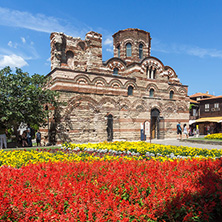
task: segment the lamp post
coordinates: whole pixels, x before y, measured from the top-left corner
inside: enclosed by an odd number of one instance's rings
[[[46,104],[45,109],[47,112],[47,118],[48,132],[48,145],[49,143],[49,119],[48,108],[48,104],[47,106]]]

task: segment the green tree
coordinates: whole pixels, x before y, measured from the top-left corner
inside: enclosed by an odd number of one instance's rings
[[[0,70],[0,123],[8,128],[14,128],[14,133],[17,137],[17,131],[20,123],[28,123],[31,125],[35,125],[40,126],[45,123],[49,114],[50,109],[46,110],[45,108],[46,104],[51,104],[49,105],[55,108],[59,106],[59,96],[58,92],[47,89],[47,84],[49,84],[49,79],[42,75],[36,74],[31,76],[26,72],[24,72],[20,69],[17,68],[14,74],[10,68],[10,66]]]

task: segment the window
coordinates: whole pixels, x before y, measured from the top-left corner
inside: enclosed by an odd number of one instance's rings
[[[139,59],[142,59],[143,57],[143,44],[140,44],[139,47]]]
[[[67,51],[66,54],[66,61],[67,65],[71,68],[74,68],[74,53],[71,51]]]
[[[147,66],[146,73],[148,79],[155,79],[156,77],[156,69],[155,69],[151,66],[149,66],[148,68]]]
[[[127,43],[126,46],[126,57],[128,57],[132,56],[132,51],[131,50],[132,46],[131,43]]]
[[[173,99],[174,95],[174,92],[172,91],[170,91],[170,99]]]
[[[196,111],[198,110],[194,109],[193,110],[193,116],[197,116],[197,112]]]
[[[119,44],[117,48],[118,58],[120,58],[120,46]]]
[[[155,79],[156,71],[156,69],[154,69],[153,72],[152,79]]]
[[[114,68],[113,71],[113,75],[118,75],[118,70],[119,72],[118,68]]]
[[[209,111],[209,104],[205,104],[205,112]]]
[[[133,88],[134,87],[130,86],[128,88],[128,95],[133,95]]]
[[[219,108],[219,103],[215,103],[214,106],[214,108]]]
[[[152,97],[150,98],[154,97],[154,89],[150,89],[149,93],[149,97]]]

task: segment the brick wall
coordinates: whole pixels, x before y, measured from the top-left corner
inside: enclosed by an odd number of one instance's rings
[[[101,34],[93,32],[87,33],[84,41],[79,38],[74,38],[61,33],[51,33],[51,51],[52,71],[47,75],[51,76],[51,84],[50,89],[60,91],[61,95],[60,99],[66,102],[65,106],[60,108],[55,114],[50,117],[50,132],[53,131],[53,138],[59,143],[67,141],[80,142],[106,141],[108,137],[107,129],[108,115],[112,115],[113,121],[113,140],[139,140],[141,126],[145,121],[150,122],[151,118],[151,110],[156,109],[159,111],[158,137],[176,137],[176,125],[179,120],[183,124],[189,122],[189,98],[187,95],[187,86],[181,84],[174,70],[168,66],[164,66],[160,60],[154,57],[150,56],[150,34],[142,30],[134,29],[129,29],[120,31],[113,35],[114,39],[114,56],[116,56],[116,48],[117,44],[123,45],[126,39],[130,37],[134,48],[132,48],[132,56],[129,61],[125,61],[124,52],[121,52],[121,58],[112,58],[103,63],[102,60],[102,38]],[[142,41],[145,43],[143,60],[138,59],[138,43]],[[147,70],[148,66],[155,70],[155,79],[150,79],[147,75]],[[42,131],[43,137],[48,135],[47,126]],[[133,94],[128,96],[128,88],[133,86]],[[113,75],[113,68],[118,68],[118,75]],[[154,89],[154,94],[152,98],[150,96],[150,89]],[[171,90],[173,93],[173,99],[169,98]],[[154,132],[153,136],[158,136]]]

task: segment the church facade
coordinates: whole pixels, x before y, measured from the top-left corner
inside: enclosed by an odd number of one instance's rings
[[[92,31],[87,33],[84,40],[65,35],[64,33],[52,33],[50,38],[51,50],[51,71],[48,75],[50,78],[49,88],[60,92],[60,99],[66,103],[49,118],[49,129],[43,129],[43,135],[49,133],[54,140],[58,143],[67,141],[78,142],[93,142],[119,140],[143,140],[153,138],[161,138],[176,137],[176,125],[178,121],[189,124],[189,98],[187,95],[188,87],[182,84],[174,70],[170,67],[165,65],[157,58],[151,56],[151,40],[150,33],[139,29],[126,29],[119,31],[113,35],[113,39],[114,57],[104,62],[102,60],[102,35]]]

